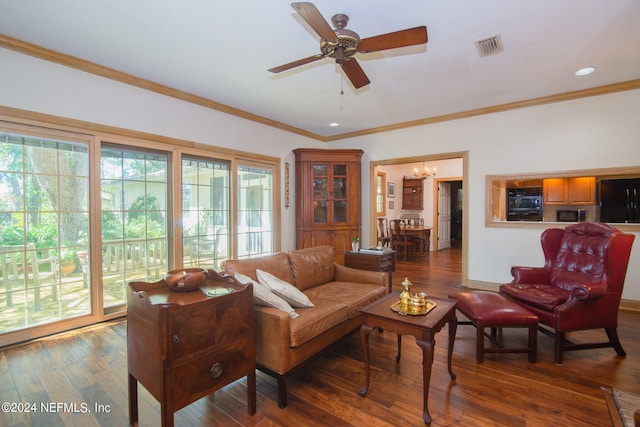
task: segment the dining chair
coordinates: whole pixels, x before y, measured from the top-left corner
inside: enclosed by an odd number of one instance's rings
[[[388,223],[387,218],[381,216],[378,220],[378,231],[377,238],[378,246],[389,246],[391,240],[388,227]]]
[[[416,246],[415,250],[419,252],[420,252],[420,250],[421,246],[426,248],[426,251],[428,251],[428,244],[429,246],[428,238],[422,238],[415,236],[410,236],[409,238],[415,242]],[[416,217],[418,218],[413,218],[411,221],[411,225],[417,227],[423,227],[424,225],[424,218],[420,217]]]
[[[391,248],[397,251],[399,247],[403,248],[403,252],[404,260],[407,260],[407,254],[409,253],[414,257],[414,251],[416,246],[415,242],[411,239],[407,237],[405,228],[406,222],[400,219],[394,219],[389,222],[390,226],[389,226],[391,233]]]

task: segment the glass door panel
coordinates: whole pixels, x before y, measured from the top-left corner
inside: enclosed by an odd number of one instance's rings
[[[333,204],[334,216],[334,223],[342,223],[347,221],[347,204],[346,200],[334,200]]]
[[[328,223],[328,201],[314,201],[314,207],[313,205],[314,213],[314,223]]]
[[[252,258],[272,254],[274,250],[274,243],[273,180],[273,172],[270,168],[247,166],[238,166],[237,177],[237,198],[238,202],[237,221],[237,258]]]
[[[183,228],[183,266],[188,267],[197,267],[218,269],[221,262],[229,258],[229,227],[230,169],[227,162],[190,158],[185,156],[182,161]]]
[[[347,198],[346,187],[346,177],[334,177],[333,182],[333,189],[334,199],[343,199],[343,200]]]
[[[88,148],[86,144],[5,132],[0,132],[0,230],[0,328],[0,334],[20,329],[52,323],[91,313],[91,294],[79,256],[87,253],[89,229],[88,196]]]
[[[315,223],[325,224],[329,222],[329,196],[330,192],[329,185],[329,167],[325,164],[313,164],[313,219]]]
[[[327,200],[329,191],[328,190],[328,179],[326,176],[321,178],[314,178],[314,200]]]
[[[313,174],[315,178],[317,176],[324,177],[328,176],[328,166],[325,164],[314,164],[313,167]]]
[[[167,241],[168,219],[168,160],[165,154],[136,151],[114,147],[106,147],[101,150],[101,175],[102,239],[103,299],[105,309],[126,304],[126,285],[132,281],[156,281],[161,279],[168,269],[168,250]]]
[[[345,164],[337,164],[333,165],[333,175],[336,176],[346,176],[347,174],[347,165]]]
[[[333,166],[333,193],[333,223],[343,223],[347,222],[347,179],[346,175],[347,171],[347,164],[337,164]]]

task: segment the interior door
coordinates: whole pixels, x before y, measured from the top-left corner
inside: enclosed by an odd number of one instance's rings
[[[437,250],[448,248],[451,246],[451,184],[447,182],[438,182],[438,235]]]

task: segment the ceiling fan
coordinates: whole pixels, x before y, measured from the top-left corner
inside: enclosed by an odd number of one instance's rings
[[[341,14],[334,15],[331,20],[335,28],[331,27],[312,2],[295,2],[290,4],[321,38],[320,49],[321,53],[269,69],[270,72],[279,73],[327,57],[334,58],[356,89],[368,85],[370,81],[357,61],[353,56],[357,53],[366,53],[427,43],[427,30],[425,26],[413,28],[361,39],[357,33],[346,28],[349,19],[347,15]]]

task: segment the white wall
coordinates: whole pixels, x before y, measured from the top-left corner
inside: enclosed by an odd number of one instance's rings
[[[282,170],[285,162],[291,163],[291,207],[282,209],[282,249],[287,250],[295,247],[295,192],[293,187],[295,176],[292,148],[317,146],[317,141],[162,95],[0,48],[0,105],[144,132],[186,140],[219,147],[224,147],[281,158]],[[282,198],[284,204],[284,179],[280,179]]]
[[[500,283],[510,280],[509,269],[512,264],[541,265],[542,259],[539,243],[540,230],[486,228],[484,224],[485,175],[626,166],[637,166],[640,162],[640,91],[636,90],[535,107],[365,136],[326,144],[328,148],[363,148],[363,237],[370,234],[369,161],[462,151],[469,151],[469,174],[465,190],[469,195],[468,243],[469,247],[468,271],[470,280]],[[283,211],[283,250],[295,247],[294,174],[292,148],[326,146],[309,139],[154,93],[6,50],[0,48],[0,105],[141,131],[213,145],[280,157],[292,166],[291,208]],[[623,298],[640,301],[640,238],[635,242]]]
[[[366,152],[363,167],[363,190],[369,194],[369,162],[432,154],[467,151],[469,155],[467,186],[464,191],[469,196],[468,215],[468,280],[496,283],[511,281],[509,272],[512,265],[542,265],[543,259],[539,243],[540,229],[506,229],[485,227],[485,175],[534,172],[539,173],[568,170],[630,166],[639,166],[640,159],[640,90],[636,90],[528,108],[370,135],[332,143],[335,148],[363,148]],[[640,300],[640,239],[637,232],[623,295],[625,299]],[[363,235],[369,235],[370,206],[366,202],[363,206]]]

